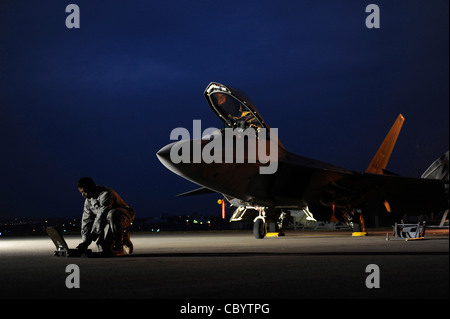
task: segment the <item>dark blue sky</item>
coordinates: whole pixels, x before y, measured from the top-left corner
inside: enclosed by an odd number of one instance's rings
[[[79,1],[40,1],[2,0],[0,7],[0,99],[2,122],[0,129],[1,156],[0,217],[81,215],[83,201],[76,188],[76,181],[83,176],[91,176],[97,183],[113,187],[140,216],[157,216],[161,214],[220,213],[216,195],[176,199],[174,195],[197,187],[173,174],[160,164],[154,154],[168,142],[171,129],[185,127],[192,131],[192,119],[201,119],[204,128],[222,126],[202,97],[205,88],[212,80],[241,89],[250,96],[269,125],[278,128],[280,138],[287,149],[293,152],[354,170],[364,171],[399,112],[406,120],[387,169],[406,176],[419,176],[432,161],[449,149],[449,5],[447,0],[423,1],[155,1]],[[67,29],[65,7],[74,2],[81,8],[81,29]],[[367,29],[365,7],[371,3],[379,4],[381,14],[381,29]]]

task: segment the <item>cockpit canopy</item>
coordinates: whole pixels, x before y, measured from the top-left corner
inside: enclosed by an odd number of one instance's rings
[[[260,128],[265,128],[267,127],[262,118],[259,114],[256,108],[245,93],[236,89],[230,88],[218,83],[213,82],[209,84],[204,93],[210,107],[227,126],[233,128],[243,128],[247,127]]]

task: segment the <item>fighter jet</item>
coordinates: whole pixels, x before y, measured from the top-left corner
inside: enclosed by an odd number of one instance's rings
[[[157,157],[165,167],[182,177],[202,187],[180,195],[183,196],[214,192],[222,194],[227,201],[236,209],[229,221],[253,220],[253,231],[256,238],[264,238],[267,232],[267,225],[275,225],[276,229],[280,229],[290,212],[302,210],[308,214],[310,207],[331,207],[339,209],[353,225],[355,231],[364,231],[364,217],[371,213],[374,207],[382,207],[386,213],[409,214],[421,214],[446,209],[448,205],[448,193],[445,188],[446,182],[441,180],[403,177],[398,176],[386,170],[387,163],[405,118],[400,114],[365,172],[357,172],[289,152],[277,138],[277,130],[269,127],[247,95],[239,90],[213,81],[207,86],[204,95],[211,109],[223,123],[223,128],[210,131],[201,138],[195,139],[181,139],[162,148],[157,152]]]

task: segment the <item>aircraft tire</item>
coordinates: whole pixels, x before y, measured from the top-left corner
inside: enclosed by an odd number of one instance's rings
[[[253,228],[253,232],[256,239],[262,239],[265,237],[266,233],[266,226],[263,220],[261,219],[257,219],[254,223]]]

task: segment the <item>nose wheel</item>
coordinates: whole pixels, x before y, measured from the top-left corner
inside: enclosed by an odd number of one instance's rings
[[[253,230],[254,235],[256,239],[262,239],[265,237],[266,233],[266,224],[262,218],[259,218],[254,221]]]

